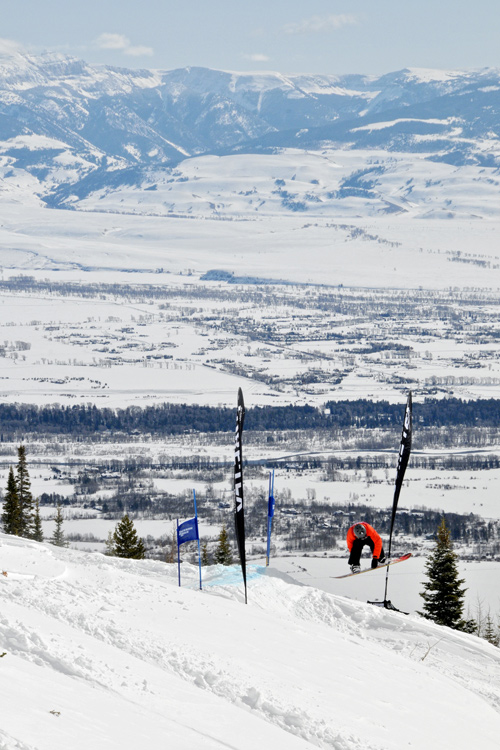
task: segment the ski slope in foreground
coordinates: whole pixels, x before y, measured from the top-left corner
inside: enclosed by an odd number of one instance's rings
[[[337,750],[372,750],[497,748],[500,729],[500,650],[477,638],[442,628],[414,615],[407,616],[307,587],[272,569],[249,566],[249,604],[245,607],[239,568],[204,567],[204,591],[197,590],[198,568],[182,565],[183,587],[178,589],[176,567],[158,562],[120,560],[0,535],[0,589],[0,683],[0,747],[4,750],[97,750],[171,747],[180,750],[231,748],[235,750],[330,748]]]

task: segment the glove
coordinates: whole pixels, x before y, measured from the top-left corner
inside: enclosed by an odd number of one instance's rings
[[[377,557],[373,557],[371,563],[371,568],[374,569],[378,567],[378,559]]]

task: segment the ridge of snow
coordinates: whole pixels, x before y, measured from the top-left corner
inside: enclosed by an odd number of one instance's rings
[[[0,683],[3,689],[0,744],[8,749],[65,750],[88,750],[89,746],[126,750],[141,746],[186,748],[252,750],[259,746],[303,750],[321,747],[336,750],[399,750],[406,745],[432,750],[480,746],[485,750],[496,748],[500,721],[500,651],[479,638],[440,627],[421,618],[378,608],[306,586],[272,568],[248,566],[249,604],[245,607],[239,566],[203,568],[204,590],[198,591],[198,566],[182,564],[182,588],[177,587],[177,566],[154,561],[121,560],[0,535],[0,590],[2,609],[0,620]]]
[[[391,121],[381,121],[360,126],[350,129],[350,132],[366,131],[375,130],[379,130],[392,127],[403,122],[420,122],[428,124],[445,125],[450,125],[452,121],[458,118],[448,118],[444,119],[432,118],[398,118]]]

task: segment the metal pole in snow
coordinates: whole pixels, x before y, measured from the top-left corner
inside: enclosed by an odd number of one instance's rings
[[[268,511],[267,540],[266,566],[269,566],[270,556],[271,533],[272,529],[272,519],[274,515],[274,471],[270,472],[269,479],[269,488]]]
[[[201,560],[201,555],[200,544],[198,524],[197,510],[196,499],[195,489],[193,489],[193,496],[194,504],[195,518],[197,537],[198,546],[199,564],[199,587],[202,591],[202,583]]]
[[[177,518],[177,531],[176,535],[177,549],[178,555],[177,553],[178,569],[178,582],[179,588],[181,585],[180,562],[180,549],[178,533],[179,522]]]

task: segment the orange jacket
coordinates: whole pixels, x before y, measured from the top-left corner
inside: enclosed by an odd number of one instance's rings
[[[383,543],[381,537],[375,530],[372,526],[365,522],[360,522],[365,528],[367,533],[367,537],[371,538],[374,544],[373,555],[374,558],[379,558],[383,547]],[[356,539],[353,529],[357,523],[350,527],[347,533],[347,544],[349,551],[351,551],[353,544]]]

